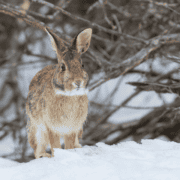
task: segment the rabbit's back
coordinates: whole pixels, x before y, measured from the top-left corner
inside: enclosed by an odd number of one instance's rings
[[[57,65],[49,65],[45,67],[36,74],[31,81],[29,87],[29,91],[35,90],[41,87],[42,89],[43,87],[46,83],[51,83],[51,80],[53,76],[54,72],[54,69],[55,71]]]
[[[57,65],[48,65],[37,73],[31,81],[29,88],[29,91],[27,99],[27,109],[30,114],[34,117],[38,116],[38,115],[42,109],[41,107],[45,107],[45,99],[46,95],[44,92],[51,89],[52,89],[51,80],[53,76],[54,72],[55,69]],[[44,93],[44,97],[41,96],[43,96],[43,92]],[[41,105],[38,105],[39,104]]]

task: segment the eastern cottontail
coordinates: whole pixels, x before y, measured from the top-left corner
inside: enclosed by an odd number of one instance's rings
[[[54,152],[53,148],[61,148],[60,138],[64,136],[65,145],[65,149],[80,148],[79,139],[82,135],[82,128],[88,113],[88,105],[87,90],[85,89],[88,79],[88,75],[83,67],[80,55],[85,52],[86,52],[89,47],[92,33],[92,29],[88,28],[77,35],[74,39],[70,47],[65,46],[62,40],[48,29],[46,29],[50,37],[53,48],[56,52],[58,60],[58,64],[54,65],[49,65],[44,68],[35,75],[30,84],[26,105],[26,111],[29,118],[27,126],[28,134],[28,140],[31,146],[34,150],[35,158],[46,157],[51,157],[51,155],[45,152],[48,144],[49,144],[51,148],[52,156],[54,156]]]

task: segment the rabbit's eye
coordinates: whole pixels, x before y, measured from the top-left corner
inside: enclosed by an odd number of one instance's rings
[[[82,64],[82,68],[84,68],[84,64]]]
[[[66,69],[64,62],[63,64],[62,62],[61,67],[62,71],[65,71]]]

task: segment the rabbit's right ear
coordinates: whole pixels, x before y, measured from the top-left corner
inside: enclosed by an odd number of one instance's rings
[[[72,48],[76,50],[79,54],[81,54],[85,52],[86,52],[90,45],[92,33],[92,29],[90,28],[83,30],[82,32],[77,35],[72,44]]]
[[[62,56],[63,51],[66,49],[64,44],[62,40],[61,39],[57,37],[57,35],[52,32],[47,28],[45,28],[46,31],[50,37],[51,43],[54,50],[57,54],[58,55]]]

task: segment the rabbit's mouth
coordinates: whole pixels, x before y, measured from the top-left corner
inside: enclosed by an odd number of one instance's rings
[[[72,84],[76,90],[79,90],[80,88],[84,88],[83,85],[84,84],[80,81],[78,81],[74,83],[74,81]]]

